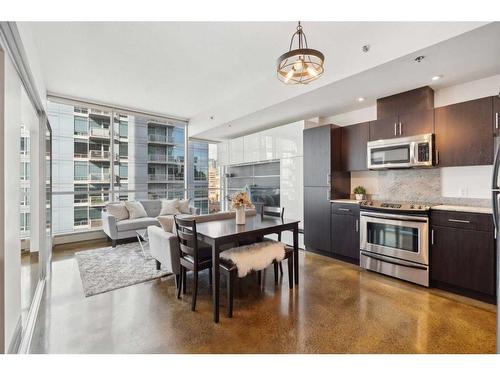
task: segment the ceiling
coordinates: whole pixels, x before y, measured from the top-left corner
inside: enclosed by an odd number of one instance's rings
[[[48,92],[190,119],[189,135],[202,138],[221,139],[296,120],[360,106],[352,101],[358,96],[367,96],[366,105],[377,96],[428,83],[429,75],[444,74],[443,84],[462,80],[466,77],[478,77],[494,70],[491,59],[498,56],[499,44],[487,37],[493,33],[498,38],[499,24],[453,22],[302,22],[310,47],[321,50],[325,55],[325,75],[307,86],[286,86],[276,78],[275,68],[276,58],[288,49],[289,40],[296,27],[295,22],[212,22],[34,22],[21,25],[31,33],[41,66],[44,82]],[[413,53],[422,49],[428,57],[420,64],[412,63]],[[367,43],[372,48],[364,54],[361,49]],[[480,39],[488,45],[476,43]]]

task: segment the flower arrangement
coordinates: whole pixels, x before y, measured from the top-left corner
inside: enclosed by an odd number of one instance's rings
[[[232,209],[245,208],[252,208],[254,207],[250,200],[250,199],[247,192],[236,192],[238,193],[234,193],[231,197],[231,207]]]

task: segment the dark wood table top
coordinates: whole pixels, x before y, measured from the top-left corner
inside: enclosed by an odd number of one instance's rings
[[[234,218],[221,220],[217,220],[201,223],[197,223],[197,230],[198,234],[211,239],[220,239],[226,237],[231,237],[240,234],[246,234],[257,233],[268,230],[282,228],[286,226],[292,227],[300,222],[299,220],[291,219],[286,219],[267,217],[261,218],[260,214],[255,216],[247,216],[245,225],[237,225]]]

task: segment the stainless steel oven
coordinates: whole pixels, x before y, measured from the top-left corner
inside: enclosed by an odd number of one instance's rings
[[[361,206],[360,221],[360,266],[364,268],[413,282],[425,286],[429,286],[429,218],[424,206],[412,205],[389,204],[385,203],[363,207],[364,201]]]
[[[429,167],[433,165],[434,144],[433,139],[433,134],[425,134],[415,136],[371,141],[367,143],[367,164],[369,169],[409,168],[416,167]]]

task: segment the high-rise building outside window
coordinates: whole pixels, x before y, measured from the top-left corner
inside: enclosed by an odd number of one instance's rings
[[[53,176],[53,234],[67,233],[75,231],[99,229],[101,225],[101,213],[108,201],[183,198],[185,194],[184,178],[185,122],[119,111],[108,108],[100,108],[88,106],[81,103],[74,104],[49,100],[48,105],[48,115],[53,131],[53,152],[52,156]]]

